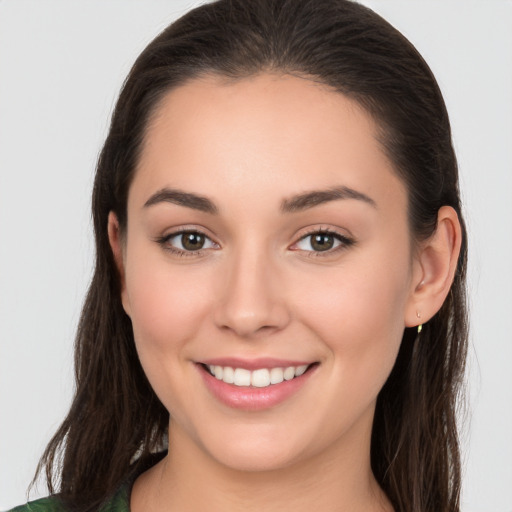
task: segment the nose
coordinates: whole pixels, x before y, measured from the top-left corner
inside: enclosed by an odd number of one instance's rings
[[[252,338],[264,335],[268,335],[283,329],[290,322],[290,314],[278,265],[267,255],[262,251],[248,251],[234,255],[226,261],[226,271],[220,275],[219,294],[215,310],[215,321],[218,327],[224,330],[228,330],[243,338]]]

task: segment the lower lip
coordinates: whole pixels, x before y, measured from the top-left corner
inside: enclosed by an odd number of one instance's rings
[[[311,367],[302,375],[291,380],[261,388],[242,386],[236,386],[233,384],[228,384],[212,376],[201,364],[197,364],[200,373],[209,391],[222,403],[232,408],[253,411],[268,409],[273,407],[285,401],[300,390],[304,386],[316,369],[317,365]]]

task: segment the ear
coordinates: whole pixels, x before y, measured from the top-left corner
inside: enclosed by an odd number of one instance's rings
[[[444,206],[439,209],[436,231],[430,238],[421,243],[414,260],[412,286],[405,316],[405,325],[410,328],[426,322],[437,313],[446,299],[455,275],[462,239],[461,228],[457,213],[452,207]]]
[[[121,298],[124,310],[130,317],[129,307],[129,303],[126,290],[125,270],[125,266],[123,250],[123,242],[118,218],[114,212],[110,211],[108,218],[108,236],[110,245],[120,278]]]

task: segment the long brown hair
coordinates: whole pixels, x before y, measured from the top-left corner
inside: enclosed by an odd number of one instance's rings
[[[107,238],[107,218],[110,211],[116,212],[122,229],[126,227],[127,194],[136,169],[146,127],[161,98],[171,89],[205,73],[238,79],[266,71],[295,74],[315,79],[358,101],[376,120],[381,130],[381,142],[408,191],[411,235],[418,241],[434,233],[439,207],[450,204],[457,212],[462,223],[463,241],[456,274],[450,293],[440,311],[424,327],[419,341],[413,329],[405,329],[397,361],[377,400],[371,447],[371,464],[376,478],[398,512],[458,512],[461,474],[456,418],[456,408],[464,365],[467,341],[467,313],[465,297],[466,235],[461,213],[457,165],[451,141],[450,125],[442,95],[429,67],[408,40],[372,10],[348,0],[220,0],[194,9],[163,31],[139,56],[125,82],[112,117],[110,129],[98,162],[92,201],[96,247],[95,271],[82,312],[76,340],[76,393],[68,415],[48,446],[38,466],[38,473],[45,469],[50,493],[58,490],[62,501],[74,511],[95,511],[132,472],[137,470],[149,454],[165,446],[169,415],[147,382],[135,349],[132,326],[121,305],[119,278]]]

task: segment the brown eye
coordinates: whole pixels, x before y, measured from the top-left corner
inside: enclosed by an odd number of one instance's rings
[[[333,253],[338,249],[347,248],[355,243],[353,240],[337,233],[332,233],[328,231],[318,231],[303,237],[294,245],[294,249],[296,249],[314,254],[315,253]]]
[[[181,235],[181,241],[182,247],[186,250],[190,251],[194,251],[202,249],[205,243],[205,237],[203,234],[195,232],[186,232]]]
[[[206,235],[198,231],[181,231],[163,237],[157,240],[165,249],[180,255],[193,255],[204,250],[216,249],[220,247]]]
[[[313,250],[318,251],[325,251],[333,248],[335,240],[334,236],[326,233],[318,233],[311,236],[311,246]]]

